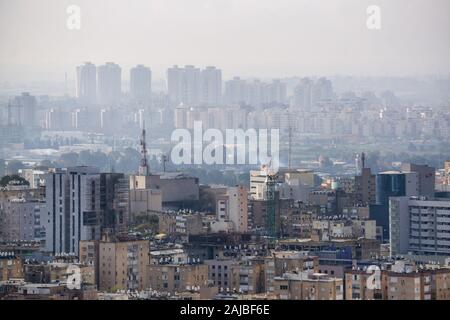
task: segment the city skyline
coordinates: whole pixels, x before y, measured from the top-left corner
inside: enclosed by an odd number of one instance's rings
[[[161,308],[166,317],[192,316],[217,318],[276,316],[280,311],[309,305],[285,300],[341,301],[326,310],[348,317],[347,300],[450,300],[450,83],[449,0],[397,0],[133,0],[0,0],[0,205],[0,306],[6,300],[139,300],[149,311]],[[120,307],[128,317],[130,308]]]
[[[196,0],[188,4],[184,1],[135,1],[124,13],[118,0],[89,2],[80,0],[72,3],[52,0],[31,3],[21,0],[10,3],[4,0],[0,4],[0,33],[4,46],[0,55],[1,81],[55,80],[63,78],[65,73],[74,78],[73,70],[81,61],[114,61],[129,70],[136,62],[151,66],[155,79],[163,78],[167,67],[173,65],[216,65],[224,69],[224,79],[236,76],[277,77],[314,74],[325,75],[341,74],[374,76],[439,74],[444,75],[450,73],[450,64],[447,58],[450,53],[446,32],[450,27],[446,14],[450,5],[444,0],[433,6],[422,0],[392,2],[381,0],[376,3],[381,9],[381,30],[368,30],[366,23],[369,16],[366,11],[373,2],[349,0],[339,2],[295,1],[285,0],[275,5],[267,1],[212,1]],[[81,30],[70,30],[65,26],[68,15],[65,11],[69,5],[78,5],[81,10]]]

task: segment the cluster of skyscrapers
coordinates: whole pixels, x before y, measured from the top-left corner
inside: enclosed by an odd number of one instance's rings
[[[90,105],[95,105],[112,106],[117,105],[121,102],[122,94],[122,70],[120,66],[114,63],[109,62],[98,67],[88,61],[85,64],[77,67],[77,86],[76,95],[83,104]],[[151,98],[151,89],[152,75],[150,69],[142,65],[138,65],[130,70],[130,94],[132,99],[139,104],[149,105]]]

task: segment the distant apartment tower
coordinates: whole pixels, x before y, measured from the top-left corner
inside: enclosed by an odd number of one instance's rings
[[[107,62],[106,64],[98,67],[98,102],[102,105],[114,105],[120,102],[121,94],[121,70],[120,66],[112,62]]]
[[[169,100],[172,106],[177,106],[181,104],[187,105],[189,106],[198,105],[200,101],[201,80],[201,76],[200,69],[190,65],[185,66],[184,68],[180,68],[176,65],[168,69],[167,74]]]
[[[36,98],[29,93],[24,91],[20,96],[16,96],[13,100],[9,102],[8,107],[8,125],[13,125],[27,127],[32,127],[37,125],[36,113],[36,109],[37,105]]]
[[[246,81],[238,77],[234,77],[233,79],[226,81],[225,85],[224,98],[224,102],[227,104],[242,104],[246,103],[247,99],[247,85]]]
[[[215,106],[219,105],[222,101],[222,74],[221,70],[213,66],[209,66],[201,71],[201,89],[200,104],[207,106]]]
[[[167,70],[167,75],[169,99],[171,106],[178,106],[182,104],[186,106],[197,106],[201,105],[208,106],[216,106],[220,104],[222,100],[222,71],[213,66],[209,66],[202,70],[191,65],[186,65],[183,69],[175,65]]]
[[[331,81],[325,78],[319,78],[314,85],[313,90],[313,104],[318,104],[323,103],[329,101],[333,98],[333,89]]]
[[[128,201],[128,181],[123,174],[107,173],[98,173],[97,169],[90,167],[77,167],[65,169],[55,169],[46,175],[46,210],[41,215],[41,223],[44,227],[46,238],[46,251],[53,253],[79,253],[79,241],[84,240],[99,240],[105,231],[111,231],[117,233],[126,231],[129,205]]]
[[[308,78],[303,78],[298,85],[294,88],[294,98],[293,103],[295,109],[300,111],[307,112],[311,111],[312,106],[313,92],[313,81]]]
[[[390,200],[389,216],[390,214],[390,239],[391,255],[410,253],[411,252],[418,254],[435,255],[450,255],[450,199],[430,199],[419,197],[392,197]]]
[[[311,111],[312,108],[319,104],[329,102],[333,97],[333,90],[331,81],[325,78],[320,78],[315,82],[311,79],[307,78],[303,78],[298,85],[294,88],[294,99],[293,103],[295,108],[305,112]]]
[[[97,69],[95,65],[89,62],[87,62],[83,65],[76,67],[77,77],[77,84],[76,95],[78,99],[79,99],[81,103],[91,105],[96,104],[97,100]]]
[[[419,196],[434,197],[435,191],[435,171],[436,171],[434,167],[430,167],[426,165],[419,165],[408,163],[403,163],[401,167],[402,172],[415,172],[418,174],[419,192]]]
[[[276,79],[272,81],[272,82],[269,86],[268,101],[269,103],[282,104],[286,104],[287,102],[287,84],[278,79]]]
[[[146,106],[150,104],[151,100],[151,90],[152,74],[151,69],[142,65],[138,65],[130,70],[130,95],[133,101],[139,104]]]

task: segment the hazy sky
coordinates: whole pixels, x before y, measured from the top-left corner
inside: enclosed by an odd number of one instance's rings
[[[66,71],[71,79],[75,76],[74,67],[84,61],[91,61],[97,64],[113,61],[122,65],[124,78],[128,78],[128,70],[131,65],[142,63],[153,68],[155,78],[164,77],[166,68],[174,64],[214,65],[222,68],[225,79],[236,75],[266,77],[345,74],[356,75],[379,75],[450,74],[450,0],[180,0],[0,0],[0,81],[63,79]],[[382,26],[380,31],[367,30],[367,7],[372,4],[380,5]],[[73,3],[81,7],[81,30],[67,30],[67,7]]]

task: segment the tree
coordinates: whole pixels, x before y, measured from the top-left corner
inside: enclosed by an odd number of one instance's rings
[[[78,159],[78,154],[74,152],[70,152],[68,153],[63,154],[60,156],[59,163],[60,163],[62,167],[73,167],[77,165]]]
[[[4,176],[6,173],[6,163],[4,159],[0,159],[0,178]]]
[[[0,179],[0,185],[1,187],[5,187],[12,182],[14,182],[15,185],[25,185],[29,186],[29,182],[22,177],[21,177],[17,175],[6,175]]]

